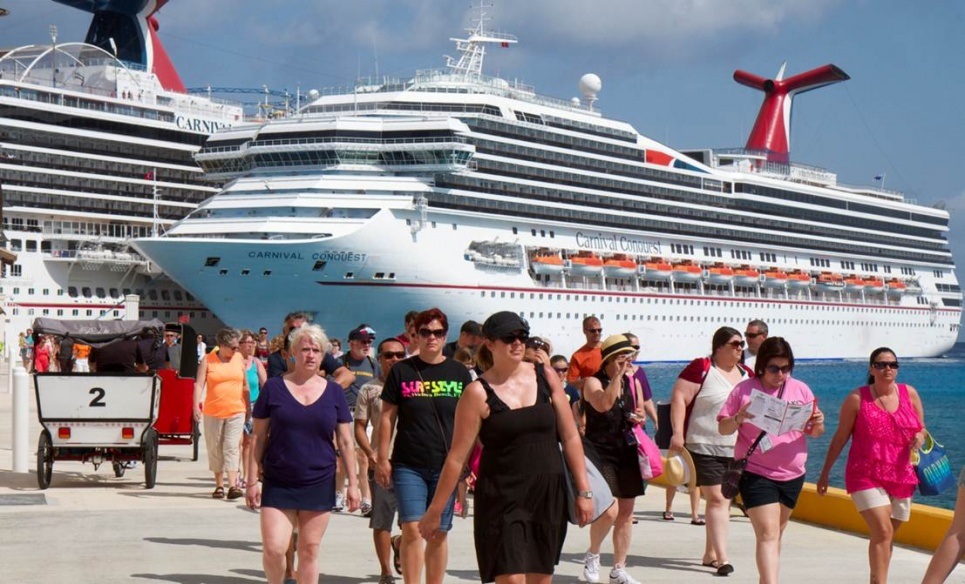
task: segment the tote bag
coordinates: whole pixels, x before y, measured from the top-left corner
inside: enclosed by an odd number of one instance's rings
[[[915,468],[919,481],[919,491],[924,496],[937,496],[956,485],[956,480],[952,472],[944,447],[935,441],[929,432],[925,431],[925,440],[918,452],[918,462]]]
[[[601,516],[614,504],[615,500],[605,479],[596,466],[584,454],[584,459],[589,487],[593,494],[593,510],[590,523],[595,521]],[[579,525],[576,502],[578,492],[574,480],[562,451],[561,452],[567,496],[568,521],[575,525]]]

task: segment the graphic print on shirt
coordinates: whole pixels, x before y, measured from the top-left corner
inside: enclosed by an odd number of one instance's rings
[[[428,381],[418,380],[412,381],[404,381],[400,383],[403,398],[420,397],[450,397],[459,398],[463,392],[464,384],[462,381],[450,380],[432,380]]]

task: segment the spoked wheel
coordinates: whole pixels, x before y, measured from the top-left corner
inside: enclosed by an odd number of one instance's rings
[[[159,441],[157,431],[153,428],[149,428],[144,435],[142,446],[143,461],[145,472],[145,485],[146,489],[153,489],[156,483]]]
[[[47,489],[51,483],[53,460],[53,452],[52,439],[50,434],[47,430],[43,430],[40,434],[37,453],[37,471],[38,485],[40,489]]]
[[[118,462],[113,462],[112,467],[116,478],[120,478],[124,476],[126,470],[126,466],[122,463]]]
[[[192,446],[193,450],[192,457],[192,461],[197,461],[199,457],[199,445],[201,434],[199,422],[196,420],[192,420]]]

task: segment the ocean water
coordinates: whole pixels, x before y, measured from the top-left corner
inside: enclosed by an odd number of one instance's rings
[[[914,386],[920,393],[924,405],[926,425],[936,440],[946,447],[953,472],[957,477],[965,461],[965,423],[961,420],[965,409],[965,343],[959,343],[943,358],[917,359],[899,359],[901,366],[897,381]],[[818,399],[819,406],[826,415],[826,433],[818,439],[808,439],[807,482],[815,482],[823,466],[828,444],[836,429],[839,410],[844,398],[851,390],[867,382],[867,361],[804,361],[795,364],[794,377],[808,384]],[[644,364],[656,401],[669,401],[671,387],[684,364]],[[916,494],[914,502],[950,509],[954,508],[956,489],[951,489],[939,496],[925,497]],[[844,487],[844,469],[850,441],[833,467],[831,478],[831,486]]]

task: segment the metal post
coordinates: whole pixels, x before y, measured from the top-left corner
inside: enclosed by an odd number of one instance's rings
[[[28,425],[29,406],[28,381],[29,377],[25,368],[18,366],[13,368],[12,374],[13,378],[13,397],[12,417],[13,439],[13,473],[28,473],[29,444]]]

